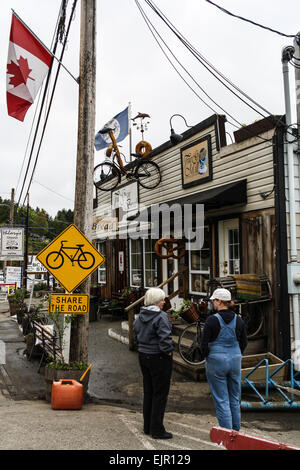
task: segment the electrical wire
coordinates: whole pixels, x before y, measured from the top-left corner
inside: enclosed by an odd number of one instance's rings
[[[215,3],[210,0],[204,0],[207,2],[211,4],[219,9],[225,13],[231,16],[242,20],[250,23],[254,25],[259,27],[277,34],[285,37],[292,38],[296,37],[296,35],[295,34],[291,35],[280,32],[272,28],[268,27],[265,26],[251,20],[235,14],[227,10],[219,5]]]
[[[26,195],[23,202],[23,205],[28,194],[36,168],[43,139],[45,132],[46,127],[48,120],[51,107],[53,100],[54,94],[56,87],[59,73],[66,46],[71,24],[73,18],[73,14],[76,8],[77,0],[74,0],[71,13],[69,19],[67,30],[65,36],[60,58],[58,65],[51,96],[43,129],[35,161],[30,180],[27,188]]]
[[[254,100],[248,95],[244,92],[225,76],[204,57],[183,35],[171,22],[154,3],[153,1],[149,0],[144,0],[148,5],[161,19],[167,26],[177,37],[180,41],[192,54],[204,67],[232,93],[239,99],[257,113],[263,117],[267,117],[260,112],[251,105],[244,100],[232,90],[231,91],[230,87],[223,83],[221,79],[222,78],[239,93],[241,94],[264,112],[267,114],[271,114],[271,113]]]
[[[135,0],[141,14],[149,29],[155,40],[166,57],[172,66],[178,74],[197,97],[217,115],[219,114],[209,105],[203,100],[191,86],[177,69],[162,47],[158,40],[155,36],[155,32],[156,33],[177,62],[185,71],[194,82],[209,99],[217,106],[221,109],[236,122],[240,125],[238,126],[227,120],[228,124],[230,124],[236,128],[242,127],[241,123],[223,108],[212,99],[192,76],[177,58],[168,46],[151,22],[142,8],[138,1],[139,0]],[[260,136],[256,136],[265,142],[269,142],[273,139],[266,139]],[[255,135],[249,131],[245,129],[249,134],[252,138]],[[153,29],[152,31],[151,26]]]
[[[31,127],[23,159],[16,186],[16,192],[17,192],[19,185],[26,158],[27,153],[29,146],[29,144],[32,134],[35,121],[38,110],[43,88],[41,88],[39,92],[39,94],[35,111],[33,118]],[[55,38],[57,34],[60,21],[60,18],[63,7],[64,0],[62,0],[62,1],[55,28],[53,36],[51,43],[51,50],[54,46],[54,44]],[[26,174],[28,173],[28,170],[30,162],[29,163],[27,167]]]
[[[37,122],[34,136],[33,141],[31,146],[31,150],[24,178],[23,177],[23,182],[19,197],[17,204],[18,207],[19,205],[25,185],[30,166],[31,161],[33,154],[35,144],[41,120],[43,110],[47,95],[47,92],[50,80],[51,73],[54,61],[53,57],[52,57],[50,66],[48,72],[46,81],[43,94],[42,101]],[[58,43],[58,30],[56,25],[56,38],[52,54],[55,55],[56,50]],[[24,199],[23,206],[28,193],[28,191],[27,190],[27,192]],[[59,16],[61,12],[61,8],[59,14]],[[63,5],[63,0],[62,3]]]
[[[187,48],[201,63],[207,70],[211,73],[230,91],[238,98],[248,106],[264,118],[269,117],[273,118],[273,114],[258,103],[245,93],[238,87],[234,84],[211,64],[207,60],[204,56],[197,51],[168,19],[155,5],[153,1],[149,0],[145,0],[146,4],[156,13],[167,26]],[[246,98],[265,112],[269,116],[266,116],[252,106],[244,100],[239,96],[225,84],[224,84],[222,80],[213,73],[208,67],[210,67],[228,83]],[[276,124],[276,129],[279,124],[286,125],[280,120],[283,118],[279,118],[278,122]],[[268,142],[273,139],[265,139],[260,136],[256,136],[260,138],[260,139]],[[236,125],[227,120],[227,122],[235,127],[237,127]],[[233,119],[237,122],[241,125],[236,119]],[[250,134],[252,133],[245,129]]]
[[[171,65],[186,84],[201,101],[212,111],[216,114],[219,114],[211,106],[200,97],[185,79],[182,75],[177,69],[162,47],[158,40],[153,31],[154,30],[161,40],[165,46],[178,63],[201,90],[211,101],[223,111],[235,120],[235,118],[231,116],[228,112],[219,105],[212,99],[192,76],[188,71],[181,63],[174,54],[163,39],[145,13],[138,0],[135,1],[138,7],[142,16],[148,27],[155,40],[165,56]],[[237,120],[236,122],[240,124]]]
[[[62,195],[48,187],[41,183],[36,180],[31,181],[34,183],[40,184],[39,185],[51,192],[61,197],[74,203],[74,200],[71,199],[67,197]]]

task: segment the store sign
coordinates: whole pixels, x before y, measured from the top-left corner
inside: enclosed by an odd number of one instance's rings
[[[127,218],[138,216],[139,205],[138,183],[134,182],[125,185],[116,189],[116,190],[112,191],[112,210],[120,209],[127,214]]]
[[[6,273],[5,280],[7,284],[11,284],[16,283],[18,288],[22,287],[21,286],[21,267],[12,267],[10,266],[6,268]]]
[[[187,188],[192,186],[201,184],[212,179],[212,156],[210,135],[209,135],[186,146],[181,149],[182,180],[182,188]]]
[[[115,233],[118,229],[118,219],[115,217],[95,217],[93,221],[93,230],[95,231],[97,239],[98,238],[102,238],[109,236],[113,233]]]
[[[47,271],[45,267],[37,260],[35,255],[29,255],[28,260],[27,273],[38,273],[36,274],[43,273],[47,273]]]
[[[49,313],[74,314],[87,314],[89,311],[89,294],[51,294],[49,301],[49,305],[48,310]]]
[[[12,261],[18,261],[23,260],[24,256],[24,228],[1,228],[0,231],[1,240],[0,245],[0,260],[3,261],[11,260]]]

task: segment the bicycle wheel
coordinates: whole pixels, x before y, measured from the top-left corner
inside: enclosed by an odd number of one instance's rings
[[[152,189],[156,188],[159,184],[161,180],[161,175],[159,167],[155,162],[149,161],[140,161],[137,165],[134,174],[135,177],[138,181],[140,185],[146,189]]]
[[[94,256],[92,253],[88,252],[84,252],[80,254],[78,258],[78,262],[79,266],[83,269],[89,269],[94,266],[95,260]]]
[[[119,184],[121,177],[119,169],[113,164],[109,162],[103,162],[96,166],[94,170],[93,177],[94,185],[99,189],[105,191],[110,191],[116,187]]]
[[[194,365],[198,365],[202,364],[206,361],[202,359],[200,345],[201,335],[204,325],[198,321],[189,325],[184,329],[180,335],[178,343],[178,347],[179,353],[182,359],[189,364]]]
[[[63,265],[64,261],[64,259],[61,253],[57,251],[53,251],[48,254],[46,258],[46,264],[52,269],[58,269]]]
[[[246,326],[247,336],[248,338],[252,338],[256,336],[261,332],[264,322],[264,304],[258,305],[260,304],[248,304],[242,313],[242,318],[244,321]]]

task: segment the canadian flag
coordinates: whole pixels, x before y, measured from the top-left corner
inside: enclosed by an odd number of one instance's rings
[[[12,14],[12,21],[11,25],[9,45],[7,65],[7,106],[9,115],[23,122],[27,111],[33,103],[36,96],[49,69],[52,58],[51,54],[39,41],[19,19],[15,14]]]

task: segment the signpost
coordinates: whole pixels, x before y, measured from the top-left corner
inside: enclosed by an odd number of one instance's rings
[[[50,296],[48,309],[49,313],[57,313],[65,315],[74,315],[86,316],[89,311],[89,294],[73,294],[72,292],[105,261],[104,257],[75,225],[71,224],[57,237],[51,242],[36,256],[36,260],[41,263],[52,276],[64,287],[68,294],[58,294],[54,293]],[[67,328],[68,331],[64,331],[65,340],[69,348],[71,328]],[[69,351],[65,351],[63,356],[69,358]]]
[[[89,294],[58,294],[54,293],[56,294],[51,294],[49,301],[49,313],[74,314],[87,314],[89,311]]]

